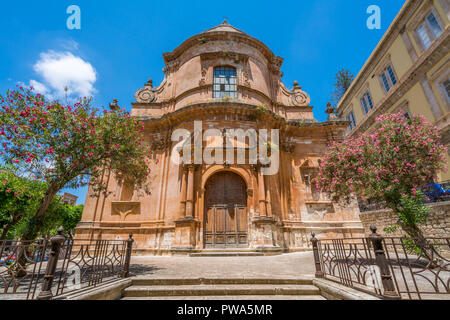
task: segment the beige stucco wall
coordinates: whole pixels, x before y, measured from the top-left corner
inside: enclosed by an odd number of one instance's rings
[[[449,238],[450,236],[450,202],[443,202],[430,205],[431,211],[427,223],[421,227],[426,237]],[[378,211],[365,212],[360,214],[361,221],[363,224],[365,232],[367,236],[371,234],[370,226],[374,224],[377,228],[377,233],[386,236],[403,236],[405,232],[399,230],[394,233],[389,235],[384,232],[385,228],[395,225],[398,219],[396,215],[390,210],[382,210]]]
[[[431,123],[437,125],[443,137],[447,135],[450,128],[448,120],[450,108],[448,101],[438,83],[450,72],[448,45],[450,23],[448,18],[449,13],[443,5],[445,1],[437,0],[430,1],[408,0],[395,20],[388,30],[346,94],[339,104],[338,113],[346,117],[352,110],[358,127],[352,131],[347,130],[348,135],[360,134],[373,128],[375,118],[372,114],[398,112],[400,107],[416,115],[421,114]],[[433,46],[424,52],[414,31],[429,13],[431,9],[435,14],[443,30],[440,37],[433,42]],[[398,83],[386,94],[379,76],[387,62],[391,63]],[[361,95],[369,88],[375,108],[367,114],[364,114],[360,101]],[[421,75],[425,76],[425,81],[431,88],[431,94],[426,92],[421,82]],[[439,180],[450,180],[450,172],[439,172]],[[402,89],[401,93],[395,93],[395,97],[389,97],[390,93],[402,86],[408,87],[406,91]],[[427,63],[425,68],[421,63],[421,59],[427,59],[434,62]],[[433,100],[438,101],[433,114]],[[412,44],[408,52],[408,41]],[[436,60],[433,56],[440,57]],[[434,45],[441,42],[439,46]]]

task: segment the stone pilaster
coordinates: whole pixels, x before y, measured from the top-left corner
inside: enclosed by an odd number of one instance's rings
[[[436,121],[437,120],[443,115],[442,109],[441,109],[437,99],[426,76],[422,76],[419,80],[419,82],[424,92],[426,98],[429,104],[434,117]]]
[[[182,219],[186,217],[186,201],[187,185],[186,180],[187,180],[185,168],[182,168],[181,185],[181,194],[180,209],[179,215],[180,219]]]
[[[188,168],[187,190],[186,199],[186,212],[185,217],[188,218],[193,218],[194,216],[194,176],[195,166],[193,165],[189,165]]]
[[[265,186],[264,177],[261,172],[261,166],[260,168],[259,166],[257,175],[258,179],[258,194],[259,206],[260,216],[267,216],[266,207],[266,199]]]

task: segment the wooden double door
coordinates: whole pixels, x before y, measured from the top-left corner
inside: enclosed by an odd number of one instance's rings
[[[242,178],[238,175],[231,172],[221,172],[210,178],[206,186],[205,213],[206,211],[204,226],[204,240],[206,248],[235,248],[248,246],[247,198],[246,185]]]

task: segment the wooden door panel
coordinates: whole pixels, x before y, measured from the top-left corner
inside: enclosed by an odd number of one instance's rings
[[[229,247],[244,246],[248,244],[247,237],[246,187],[244,181],[238,175],[228,172],[222,172],[211,177],[206,186],[205,212],[206,211],[204,240],[207,247]]]
[[[226,208],[215,208],[215,232],[218,233],[223,233],[225,232],[226,220],[225,221]]]
[[[235,213],[233,209],[233,208],[228,206],[226,210],[226,231],[229,232],[235,232],[236,230],[236,224]]]
[[[247,227],[247,221],[246,208],[238,207],[234,210],[236,210],[238,219],[238,227],[237,231],[240,232],[247,232],[248,228]]]

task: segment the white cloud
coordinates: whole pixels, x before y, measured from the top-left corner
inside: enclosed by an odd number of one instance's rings
[[[66,50],[72,51],[74,50],[78,50],[79,46],[78,42],[77,42],[72,39],[67,39],[69,40],[63,39],[59,41],[61,42],[60,43],[61,47],[65,49]]]
[[[53,96],[57,98],[62,98],[66,96],[65,87],[69,88],[67,94],[71,96],[92,96],[96,91],[94,87],[97,77],[96,71],[91,64],[79,57],[75,56],[70,52],[63,52],[49,51],[41,54],[40,58],[33,67],[35,72],[42,77],[44,84],[35,80],[30,80],[30,85],[34,86],[37,92],[44,94],[49,98]]]

